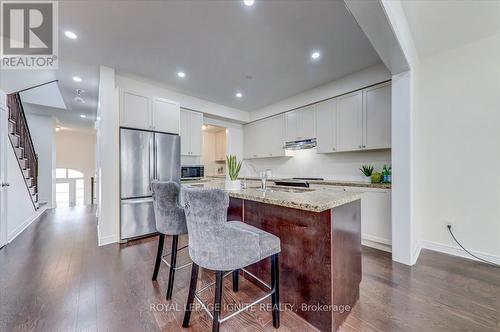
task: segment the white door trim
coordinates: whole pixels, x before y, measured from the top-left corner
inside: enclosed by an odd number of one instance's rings
[[[6,163],[7,156],[7,150],[8,130],[8,113],[6,103],[6,97],[4,93],[0,90],[0,162],[0,184],[6,183],[7,179],[7,168],[6,170],[7,162]],[[7,199],[8,187],[0,186],[0,248],[7,244]]]

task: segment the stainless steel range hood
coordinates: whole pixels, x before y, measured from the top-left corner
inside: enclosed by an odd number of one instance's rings
[[[317,146],[317,142],[315,137],[311,139],[307,139],[294,141],[286,142],[284,147],[282,147],[286,150],[300,150],[313,148]]]

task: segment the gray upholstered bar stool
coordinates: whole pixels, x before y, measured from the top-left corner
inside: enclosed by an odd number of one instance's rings
[[[278,257],[280,250],[280,239],[274,235],[249,225],[236,221],[227,221],[227,209],[229,205],[229,195],[222,190],[216,189],[183,188],[182,194],[185,204],[185,209],[189,241],[189,253],[193,262],[189,294],[183,323],[183,327],[188,327],[193,303],[195,299],[200,302],[203,308],[213,320],[213,327],[212,331],[217,332],[221,323],[271,296],[273,308],[273,324],[275,328],[279,328],[279,276]],[[261,298],[224,318],[220,318],[220,310],[222,294],[222,282],[224,277],[233,273],[233,290],[237,291],[237,274],[240,269],[248,273],[272,291]],[[262,260],[271,256],[271,286],[267,284],[243,268]],[[196,288],[199,266],[207,269],[216,271],[216,282],[204,287],[197,292]],[[215,297],[213,314],[209,311],[198,295],[213,285],[215,283]]]
[[[154,212],[157,231],[160,233],[159,238],[158,248],[154,270],[152,280],[156,280],[159,271],[160,265],[162,261],[168,265],[170,269],[169,278],[166,295],[167,300],[171,299],[174,281],[175,271],[182,268],[189,266],[191,263],[176,267],[177,252],[187,247],[187,246],[178,249],[178,235],[187,234],[187,228],[184,210],[178,203],[180,187],[176,182],[168,181],[153,181],[152,184]],[[173,235],[171,253],[162,256],[165,237],[165,235]],[[170,264],[164,257],[171,255]]]

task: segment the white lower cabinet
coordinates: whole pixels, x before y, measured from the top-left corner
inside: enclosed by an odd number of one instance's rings
[[[361,202],[361,214],[362,240],[364,240],[364,244],[382,249],[390,249],[392,242],[392,229],[391,198],[391,190],[389,189],[363,188],[357,187],[345,187],[345,190],[349,192],[359,192],[364,193]]]

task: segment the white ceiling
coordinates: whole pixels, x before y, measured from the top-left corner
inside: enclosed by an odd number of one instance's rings
[[[422,0],[416,1],[404,0],[402,4],[416,47],[420,57],[424,58],[442,51],[450,49],[499,33],[500,29],[500,1],[494,0],[462,0],[458,1],[442,0]]]
[[[79,114],[87,114],[88,118],[81,121],[82,126],[92,126],[91,120],[95,119],[98,88],[98,64],[116,68],[118,72],[126,72],[162,82],[176,91],[242,110],[252,111],[380,62],[379,57],[341,0],[308,0],[288,1],[256,0],[254,7],[246,7],[241,0],[224,1],[60,1],[59,6],[59,49],[60,69],[54,73],[59,83],[69,113],[79,121]],[[74,101],[76,88],[85,89],[85,105]],[[23,88],[37,82],[31,75],[24,75],[26,84],[16,84]],[[64,30],[71,30],[79,36],[75,41],[64,37]],[[320,50],[321,58],[313,62],[310,55],[313,50]],[[9,79],[1,78],[1,87],[14,86]],[[179,79],[176,74],[180,69],[186,73],[186,79]],[[77,83],[72,80],[74,75],[82,77],[83,82]],[[243,99],[234,98],[237,91],[243,92]],[[39,82],[44,78],[41,71]]]

